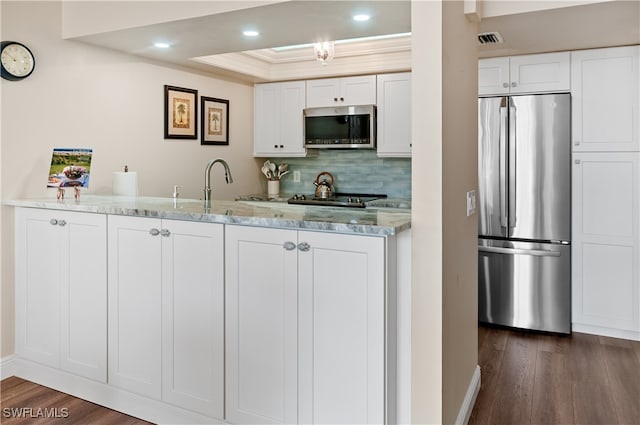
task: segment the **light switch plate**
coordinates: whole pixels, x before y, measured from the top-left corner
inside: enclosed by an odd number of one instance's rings
[[[294,170],[293,173],[293,182],[295,183],[299,183],[301,178],[299,170]]]
[[[466,193],[466,203],[467,209],[466,207],[467,216],[470,216],[474,214],[476,210],[476,194],[475,190],[471,190]]]

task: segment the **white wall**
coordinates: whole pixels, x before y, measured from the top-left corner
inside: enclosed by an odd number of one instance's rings
[[[231,185],[225,185],[221,166],[213,171],[214,199],[233,199],[235,195],[260,192],[264,183],[259,170],[260,160],[252,159],[253,117],[253,87],[243,83],[227,81],[103,49],[61,39],[61,6],[59,2],[13,2],[1,1],[1,40],[15,40],[27,44],[36,56],[35,72],[23,82],[1,81],[1,154],[0,187],[2,199],[55,196],[55,190],[45,188],[53,147],[90,147],[94,149],[90,187],[85,193],[110,194],[112,173],[127,164],[130,170],[139,172],[140,196],[170,196],[174,184],[184,185],[180,192],[183,197],[200,198],[204,184],[204,169],[208,159],[222,157],[228,160],[235,182]],[[201,146],[199,140],[163,140],[163,100],[165,84],[196,89],[203,95],[230,100],[230,146]],[[2,333],[0,357],[13,353],[13,216],[11,208],[3,207],[1,215]]]

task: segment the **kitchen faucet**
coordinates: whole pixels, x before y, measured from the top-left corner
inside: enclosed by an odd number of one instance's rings
[[[211,168],[215,163],[220,162],[224,166],[225,172],[225,179],[227,184],[232,183],[233,181],[229,167],[225,160],[218,158],[209,161],[206,167],[205,172],[205,184],[204,193],[205,207],[211,207],[211,196],[212,192],[210,180]]]

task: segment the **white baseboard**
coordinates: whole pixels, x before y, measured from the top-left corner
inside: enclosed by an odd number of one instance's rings
[[[14,367],[15,363],[15,356],[13,354],[0,359],[0,380],[3,380],[7,378],[15,375]]]
[[[604,327],[591,325],[587,325],[578,323],[572,323],[572,332],[584,333],[589,334],[604,336],[615,338],[625,339],[637,341],[640,341],[640,332],[636,331],[630,331]]]
[[[16,356],[11,362],[15,376],[40,384],[71,395],[132,416],[158,424],[223,424],[222,420],[212,418],[168,404],[164,402],[135,394],[119,388],[36,363]]]
[[[478,364],[475,369],[466,394],[460,409],[458,416],[456,420],[456,425],[464,425],[468,424],[477,396],[480,390],[481,384],[481,372]]]

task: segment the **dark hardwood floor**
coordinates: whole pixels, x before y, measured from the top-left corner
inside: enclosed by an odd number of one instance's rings
[[[617,424],[640,425],[640,342],[575,333],[570,336],[540,334],[481,326],[478,333],[479,363],[481,370],[481,388],[469,424],[507,424],[511,425],[532,424],[589,424],[600,425]]]
[[[90,425],[94,424],[107,425],[141,425],[150,423],[141,420],[40,385],[14,376],[0,381],[0,424],[5,425]]]

